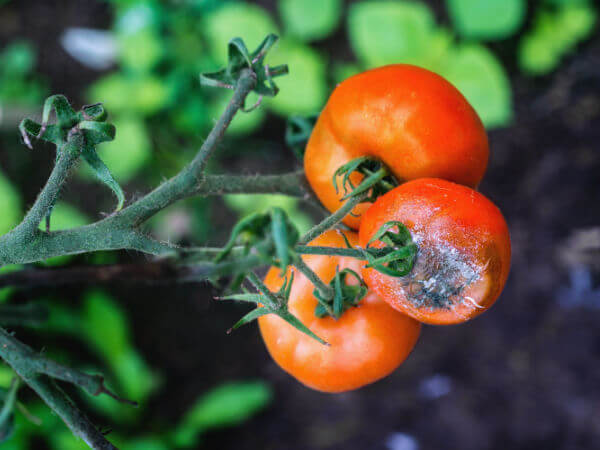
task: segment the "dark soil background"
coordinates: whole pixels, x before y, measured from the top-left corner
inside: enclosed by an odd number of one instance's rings
[[[600,297],[593,283],[598,273],[563,256],[574,231],[600,225],[600,33],[591,39],[552,76],[536,79],[522,77],[513,66],[514,43],[508,42],[497,48],[510,72],[516,113],[513,126],[490,132],[491,162],[481,190],[501,207],[510,226],[513,243],[512,271],[505,291],[492,311],[465,325],[453,327],[425,327],[413,355],[396,373],[380,382],[357,391],[339,395],[326,395],[304,388],[279,369],[265,352],[255,324],[230,335],[224,333],[246,309],[240,305],[216,303],[209,285],[178,287],[115,286],[111,288],[130,313],[136,344],[148,362],[163,373],[166,385],[148,410],[148,421],[175,421],[201,392],[223,380],[264,378],[274,386],[275,399],[269,409],[240,427],[207,433],[202,448],[271,449],[417,449],[458,449],[467,450],[524,449],[600,449]],[[99,74],[82,68],[61,50],[57,38],[66,26],[108,27],[111,21],[107,5],[88,1],[24,1],[11,3],[7,10],[15,16],[0,18],[0,44],[17,36],[32,39],[42,53],[38,70],[48,78],[52,91],[64,93],[76,103],[82,103],[82,89]],[[290,170],[296,163],[283,151],[283,122],[274,119],[259,137],[277,142],[284,156],[248,161],[236,156],[231,168],[265,168],[265,172]],[[31,202],[48,173],[53,155],[37,150],[23,186],[25,199]],[[321,44],[324,49],[349,53],[341,32]],[[0,159],[12,170],[10,155],[0,149]],[[447,21],[439,2],[433,3],[441,21]],[[76,299],[79,287],[60,292]],[[123,260],[135,260],[135,255],[127,254]],[[271,9],[273,1],[261,1]]]

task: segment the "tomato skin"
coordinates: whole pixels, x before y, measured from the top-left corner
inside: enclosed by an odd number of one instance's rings
[[[338,320],[331,317],[317,318],[314,314],[317,301],[313,294],[314,287],[308,279],[296,270],[288,306],[290,311],[316,334],[327,342],[329,346],[323,345],[297,330],[277,316],[271,314],[258,318],[261,333],[269,353],[280,367],[308,387],[325,392],[341,392],[356,389],[384,377],[392,372],[407,358],[415,344],[420,332],[420,323],[396,311],[384,302],[374,292],[369,292],[358,307],[349,308]],[[334,256],[307,255],[302,258],[327,284],[333,278],[337,264],[342,269],[348,267],[359,273],[363,262],[357,259]],[[342,236],[332,229],[314,240],[308,245],[339,247],[345,247]],[[283,281],[278,268],[271,268],[265,279],[266,286],[273,291],[279,289]],[[351,232],[345,232],[352,246],[357,244],[358,236]]]
[[[337,86],[320,115],[307,145],[304,160],[306,176],[311,186],[325,207],[332,212],[339,208],[343,190],[336,194],[332,181],[333,174],[340,166],[360,156],[372,156],[381,160],[401,182],[424,177],[442,178],[475,188],[485,174],[489,153],[487,134],[477,114],[458,90],[443,78],[425,69],[409,65],[397,64],[370,70],[349,78]],[[344,221],[350,228],[358,229],[361,218],[348,215]],[[357,207],[353,212],[359,216],[369,207],[365,204]],[[361,180],[357,173],[353,181]]]
[[[363,269],[363,277],[368,286],[375,291],[393,307],[424,323],[442,325],[462,323],[480,314],[492,306],[502,291],[509,273],[511,249],[508,227],[499,209],[483,195],[467,187],[443,180],[423,178],[405,183],[380,197],[363,216],[359,234],[360,245],[364,246],[382,225],[389,221],[399,221],[407,226],[419,248],[415,265],[411,273],[407,277],[395,278],[384,275],[372,269]],[[374,242],[375,247],[381,246],[381,242]]]

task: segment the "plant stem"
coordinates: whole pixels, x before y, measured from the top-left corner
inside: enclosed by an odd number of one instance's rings
[[[203,182],[204,177],[202,173],[208,159],[221,140],[227,128],[238,111],[243,105],[246,97],[256,85],[256,76],[250,69],[246,69],[242,72],[232,98],[221,116],[211,131],[192,162],[176,175],[139,200],[117,214],[121,223],[133,226],[139,225],[161,210],[178,200],[186,197],[197,186]]]
[[[84,440],[87,445],[94,449],[109,450],[116,449],[89,420],[85,414],[78,409],[67,395],[51,380],[44,377],[37,365],[41,358],[30,348],[16,339],[4,329],[0,327],[0,356],[45,402],[61,418],[74,434]]]
[[[332,287],[326,284],[321,279],[302,259],[303,258],[297,257],[293,264],[296,268],[308,278],[315,287],[320,293],[323,298],[333,298],[334,294],[334,291]]]
[[[334,213],[312,228],[305,234],[304,234],[300,240],[300,244],[305,244],[311,241],[340,222],[353,210],[355,206],[362,202],[368,194],[364,193],[363,194],[350,198]]]
[[[56,163],[46,184],[40,193],[35,202],[22,221],[11,233],[18,235],[23,239],[32,239],[35,234],[41,232],[37,229],[39,225],[53,206],[57,198],[61,188],[65,182],[69,172],[78,157],[78,155],[70,151],[63,151],[58,158]]]

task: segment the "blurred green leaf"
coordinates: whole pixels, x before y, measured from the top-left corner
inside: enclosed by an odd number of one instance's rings
[[[450,17],[459,35],[468,39],[495,40],[506,38],[517,32],[523,23],[526,13],[527,5],[525,0],[446,0]]]
[[[423,55],[429,53],[430,40],[434,31],[435,23],[433,15],[427,6],[421,3],[413,2],[402,2],[371,1],[355,3],[350,6],[348,17],[348,32],[351,45],[358,58],[370,68],[393,63],[409,63],[422,65]]]
[[[82,316],[82,326],[87,341],[103,358],[113,371],[124,396],[142,402],[159,386],[159,379],[143,360],[134,348],[130,338],[130,332],[127,318],[123,311],[111,297],[101,291],[91,291],[86,294],[84,301],[84,308]]]
[[[129,352],[130,346],[129,324],[123,311],[109,295],[97,290],[93,290],[85,294],[82,317],[82,327],[86,338],[89,343],[106,361],[110,361],[114,358]]]
[[[339,23],[342,11],[342,4],[341,0],[279,0],[279,10],[286,34],[296,37],[303,41],[310,41],[325,38],[333,32]]]
[[[34,50],[31,45],[31,44],[25,41],[15,41],[5,47],[0,56],[0,73],[6,74],[12,77],[21,77],[27,75],[33,69],[36,59]]]
[[[136,33],[128,33],[119,37],[120,51],[120,60],[122,65],[129,70],[133,71],[146,72],[150,71],[161,59],[163,55],[163,44],[159,35],[151,28],[144,28]]]
[[[532,30],[525,34],[521,39],[518,52],[520,69],[531,75],[544,75],[555,69],[566,54],[572,51],[577,44],[589,36],[593,30],[597,19],[597,10],[591,5],[575,2],[568,2],[557,10],[550,10],[542,9],[535,17]]]
[[[326,78],[326,62],[323,57],[309,46],[289,40],[283,39],[268,57],[269,65],[288,64],[290,68],[290,74],[277,80],[280,91],[276,97],[265,99],[265,104],[276,113],[286,116],[290,114],[312,114],[320,111],[325,103],[328,90]]]
[[[21,198],[18,192],[7,178],[0,172],[0,210],[2,213],[0,216],[0,235],[4,234],[9,231],[18,224],[21,218],[22,210]]]
[[[81,439],[72,434],[72,433],[69,429],[62,427],[62,424],[57,423],[54,431],[45,435],[51,448],[54,450],[89,450],[89,446]]]
[[[127,116],[117,117],[113,120],[117,130],[116,136],[114,141],[108,142],[98,147],[98,154],[110,170],[116,180],[120,182],[126,183],[139,173],[142,168],[152,159],[152,150],[146,127],[143,121],[132,115]],[[85,178],[90,179],[94,177],[89,168],[83,165],[79,173]]]
[[[486,127],[506,126],[512,118],[512,92],[508,77],[503,67],[493,53],[483,46],[475,44],[465,44],[454,49],[448,56],[446,65],[441,69],[440,73],[456,86],[476,110]]]
[[[350,63],[335,63],[333,67],[333,78],[335,83],[339,83],[361,72],[362,68],[358,64]]]
[[[203,22],[203,31],[209,46],[210,51],[215,60],[215,67],[219,68],[227,62],[227,43],[234,37],[242,37],[248,49],[255,49],[269,33],[279,34],[278,28],[266,10],[258,6],[246,3],[228,2],[218,9],[205,16]]]
[[[176,428],[174,434],[174,439],[176,446],[183,447],[194,445],[197,434],[208,429],[213,428],[237,425],[245,421],[266,407],[272,400],[272,392],[269,386],[260,380],[255,382],[232,382],[224,384],[212,390],[200,397],[184,416],[181,422]]]
[[[171,92],[168,85],[160,78],[152,75],[134,76],[126,76],[120,73],[114,73],[101,78],[92,85],[88,96],[92,99],[102,99],[108,110],[115,113],[128,112],[135,112],[144,115],[151,115],[159,111],[167,105],[171,100]]]

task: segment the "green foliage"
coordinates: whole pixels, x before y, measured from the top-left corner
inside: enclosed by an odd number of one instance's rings
[[[9,180],[0,172],[0,211],[3,211],[0,215],[0,235],[4,234],[10,230],[19,223],[22,213],[22,204],[19,192],[15,189]]]
[[[590,35],[594,28],[597,18],[597,11],[593,6],[583,2],[560,2],[562,6],[555,10],[542,8],[535,16],[533,28],[521,38],[518,54],[520,68],[529,75],[543,75],[549,73],[557,67],[566,54],[572,52],[576,45]]]
[[[90,291],[85,297],[82,318],[82,331],[87,342],[98,354],[102,356],[106,364],[111,368],[120,387],[126,397],[133,398],[142,403],[158,386],[160,382],[158,377],[146,364],[137,352],[131,341],[129,325],[125,314],[112,298],[100,291]]]
[[[0,53],[0,105],[5,104],[14,104],[33,105],[39,103],[45,94],[46,90],[45,85],[32,73],[36,63],[36,58],[34,50],[31,45],[26,41],[14,41],[5,47]]]
[[[288,75],[277,80],[280,91],[276,97],[267,99],[264,103],[275,112],[285,116],[291,114],[309,114],[318,112],[325,104],[328,93],[325,75],[326,67],[324,58],[309,46],[290,40],[283,39],[269,56],[268,62],[273,65],[286,63],[291,69]]]
[[[278,6],[285,33],[304,41],[309,41],[321,39],[330,35],[335,29],[340,21],[342,10],[342,4],[341,0],[279,0]]]
[[[492,52],[478,44],[462,45],[454,44],[452,35],[448,31],[436,26],[433,15],[426,5],[416,2],[397,3],[380,1],[354,3],[350,8],[348,19],[348,30],[350,42],[362,66],[368,68],[397,63],[406,63],[418,65],[438,73],[448,79],[462,92],[478,113],[485,125],[490,128],[508,125],[512,116],[512,104],[509,80],[502,65]],[[338,77],[345,76],[343,69],[351,73],[358,67],[342,67],[338,71]]]
[[[271,402],[273,394],[268,385],[261,381],[254,382],[232,382],[221,385],[200,397],[184,416],[174,431],[173,437],[176,447],[190,447],[195,445],[197,434],[208,429],[238,425],[262,410]]]
[[[525,18],[527,5],[525,0],[446,0],[449,13],[455,28],[460,36],[468,39],[497,40],[509,37],[521,27]]]
[[[352,4],[349,10],[348,19],[348,33],[351,45],[358,58],[368,67],[375,67],[392,63],[408,63],[421,65],[423,61],[423,55],[428,54],[431,37],[435,26],[434,16],[426,5],[415,2],[395,2],[378,1],[374,2],[363,2]]]
[[[511,87],[501,64],[493,54],[486,47],[475,44],[464,44],[453,49],[449,56],[441,73],[459,89],[476,110],[486,125],[492,128],[506,125],[510,122],[512,115]]]
[[[215,10],[205,17],[202,25],[209,49],[216,62],[214,68],[220,67],[226,64],[227,58],[225,43],[229,42],[232,37],[242,36],[248,48],[256,48],[263,40],[265,36],[271,33],[279,34],[278,28],[266,10],[256,5],[238,2],[230,2],[225,4],[220,8]]]

